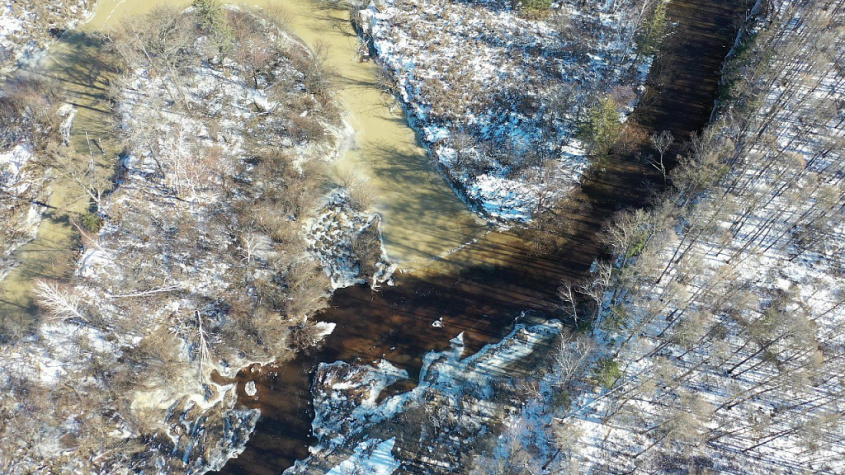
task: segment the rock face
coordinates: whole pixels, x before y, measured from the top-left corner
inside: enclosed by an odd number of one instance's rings
[[[259,410],[247,410],[231,409],[236,403],[235,391],[230,390],[220,402],[206,409],[186,397],[176,402],[169,408],[165,423],[168,428],[167,436],[157,438],[162,447],[149,452],[151,459],[146,465],[157,467],[163,473],[201,473],[222,468],[226,461],[242,452],[254,428],[259,416]],[[165,446],[169,450],[161,450]]]
[[[351,199],[343,188],[330,193],[319,213],[306,224],[306,239],[309,251],[321,262],[325,272],[330,278],[335,289],[358,284],[368,284],[374,287],[389,280],[396,266],[387,255],[381,240],[380,224],[381,219],[378,215],[361,211]]]
[[[384,389],[399,381],[407,380],[407,373],[384,361],[372,365],[353,365],[343,362],[319,365],[313,384],[315,418],[312,427],[319,444],[311,449],[313,455],[285,473],[324,473],[332,468],[353,470],[350,464],[361,469],[367,462],[356,455],[362,446],[375,447],[387,441],[393,441],[391,458],[404,473],[440,473],[461,463],[463,453],[509,405],[509,400],[515,388],[507,383],[512,375],[521,373],[520,365],[540,346],[547,344],[561,332],[561,325],[557,322],[528,326],[520,324],[501,342],[487,346],[475,355],[463,357],[464,348],[462,334],[453,339],[451,350],[426,355],[418,385],[411,391],[383,398]]]

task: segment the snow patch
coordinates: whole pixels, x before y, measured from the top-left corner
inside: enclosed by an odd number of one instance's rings
[[[368,441],[362,442],[356,446],[353,455],[340,464],[334,467],[325,474],[328,475],[355,475],[365,473],[369,475],[389,475],[399,468],[399,462],[394,459],[391,453],[395,443],[395,437],[385,441]]]
[[[246,395],[252,397],[256,395],[257,393],[257,389],[254,381],[250,381],[245,384],[244,389]]]

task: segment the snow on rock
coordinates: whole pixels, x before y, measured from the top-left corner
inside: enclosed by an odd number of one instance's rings
[[[304,473],[310,465],[326,466],[326,461],[336,460],[338,452],[348,453],[382,433],[409,411],[437,410],[443,426],[434,433],[429,433],[413,447],[403,447],[405,455],[420,450],[420,446],[430,447],[425,453],[431,464],[445,464],[461,450],[461,444],[470,444],[500,407],[492,401],[496,385],[507,381],[515,367],[539,345],[549,341],[560,333],[562,326],[558,321],[528,326],[519,323],[510,334],[498,343],[488,345],[476,354],[464,358],[463,333],[451,340],[451,349],[443,352],[430,352],[424,357],[418,385],[411,391],[379,400],[383,389],[409,376],[383,359],[375,365],[353,365],[343,362],[319,365],[313,384],[315,418],[311,427],[320,444],[311,448],[311,456],[305,462],[299,462],[285,473],[291,474]],[[367,462],[356,461],[358,467]]]
[[[380,218],[377,214],[370,214],[358,211],[344,190],[338,189],[328,195],[320,212],[305,224],[305,233],[309,251],[321,262],[326,274],[331,278],[333,289],[368,283],[374,287],[390,279],[397,266],[388,257],[381,241]]]
[[[78,109],[69,104],[65,104],[64,106],[60,107],[57,113],[63,119],[60,125],[60,132],[66,145],[69,143],[74,120],[78,111]]]
[[[385,360],[381,360],[374,366],[365,365],[355,366],[339,361],[331,364],[321,363],[316,370],[313,386],[315,419],[312,423],[313,433],[323,445],[332,447],[341,445],[348,436],[360,429],[360,425],[378,422],[392,416],[396,407],[385,408],[376,404],[380,393],[387,387],[400,380],[408,378],[408,373],[397,368]]]
[[[250,381],[245,384],[244,390],[247,396],[254,397],[257,393],[257,389],[254,381]]]
[[[173,444],[171,455],[184,461],[188,465],[185,473],[203,473],[221,469],[229,459],[235,457],[244,451],[250,435],[254,430],[260,414],[257,409],[232,409],[236,404],[236,397],[233,390],[228,390],[212,404],[202,407],[196,400],[188,398],[181,399],[169,407],[165,422],[169,427],[168,435]],[[160,473],[172,472],[161,465]],[[208,417],[213,412],[220,413],[219,417]]]
[[[316,322],[315,326],[317,330],[315,337],[319,339],[322,339],[331,334],[334,330],[336,326],[336,323],[324,322]]]
[[[327,475],[354,475],[364,473],[371,475],[389,475],[399,468],[399,462],[395,460],[391,453],[395,443],[395,438],[384,441],[375,440],[362,442],[355,447],[354,454],[340,464],[334,467],[325,474]]]

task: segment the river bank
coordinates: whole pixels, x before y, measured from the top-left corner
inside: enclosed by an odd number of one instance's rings
[[[315,51],[319,52],[334,71],[339,98],[348,115],[348,119],[355,132],[355,143],[337,163],[338,171],[356,170],[365,176],[373,198],[372,208],[383,217],[382,228],[387,254],[397,262],[401,271],[411,271],[473,240],[487,230],[485,223],[466,209],[437,172],[432,169],[426,152],[418,143],[415,134],[402,117],[395,115],[377,80],[377,65],[371,62],[361,62],[357,54],[360,42],[349,23],[348,10],[342,5],[331,3],[320,4],[311,0],[294,0],[283,4],[292,31]]]
[[[563,279],[577,280],[586,276],[593,261],[607,252],[600,238],[604,224],[620,209],[646,206],[651,191],[663,181],[656,171],[637,157],[649,149],[642,143],[629,154],[612,156],[590,173],[560,213],[564,225],[546,229],[490,233],[445,259],[433,261],[424,273],[397,275],[396,286],[374,293],[359,287],[338,291],[319,319],[337,324],[319,351],[300,355],[288,364],[254,369],[239,374],[239,394],[244,405],[261,409],[262,416],[244,454],[230,461],[222,473],[279,473],[295,461],[307,455],[312,414],[311,375],[318,362],[342,361],[365,364],[384,358],[409,373],[410,379],[393,390],[398,391],[413,388],[425,352],[448,350],[450,340],[463,330],[466,355],[474,353],[485,344],[499,340],[522,311],[531,309],[546,315],[558,315],[557,289]],[[669,4],[668,20],[676,25],[652,69],[645,98],[630,119],[649,132],[669,129],[679,140],[706,125],[716,95],[721,65],[735,37],[742,6],[727,7],[719,0],[697,1],[674,1]],[[242,391],[246,383],[256,384],[257,399]]]
[[[8,322],[7,327],[30,328],[36,311],[31,292],[35,278],[64,279],[72,274],[79,244],[78,232],[70,222],[88,210],[88,196],[76,181],[60,173],[52,173],[46,205],[39,208],[41,217],[35,238],[14,251],[10,258],[19,263],[0,283],[0,317]],[[102,45],[101,41],[79,32],[69,32],[55,44],[39,64],[26,66],[19,72],[52,81],[63,89],[75,111],[68,142],[74,151],[87,156],[94,150],[101,166],[107,162],[104,157],[117,155],[121,147],[113,135],[107,110],[109,74],[98,59],[97,52]]]
[[[382,91],[376,85],[373,63],[359,63],[354,53],[358,39],[352,30],[335,28],[346,9],[322,8],[307,0],[284,4],[292,31],[313,49],[327,52],[325,60],[335,72],[347,119],[356,131],[354,143],[336,165],[337,175],[349,174],[349,170],[362,174],[373,198],[372,208],[382,216],[381,228],[387,253],[403,270],[414,269],[474,239],[486,231],[486,225],[465,207],[438,174],[430,169],[425,151],[417,144],[414,132],[383,105]],[[78,111],[70,142],[81,153],[88,154],[91,140],[98,141],[106,155],[114,157],[122,148],[113,137],[107,93],[111,77],[98,60],[96,53],[103,43],[91,33],[107,31],[125,19],[150,11],[155,4],[114,0],[101,0],[90,20],[78,31],[69,32],[54,45],[41,64],[29,70],[37,75],[45,71],[65,88]],[[78,216],[86,210],[85,200],[76,200],[83,192],[73,180],[61,179],[54,183],[48,205],[52,207],[39,226],[36,239],[17,249],[12,259],[20,263],[0,284],[0,314],[23,325],[20,315],[35,312],[29,288],[36,277],[61,279],[70,275],[73,267],[54,264],[74,261],[73,250],[77,248],[77,231],[68,221],[68,216]],[[179,7],[190,5],[189,0],[175,0],[166,4]],[[263,1],[237,2],[245,6],[261,6]]]
[[[401,98],[408,120],[418,132],[434,163],[469,206],[489,220],[506,224],[525,223],[563,198],[579,183],[581,175],[589,167],[593,144],[582,123],[593,113],[601,97],[609,101],[611,122],[625,121],[640,95],[655,51],[647,46],[649,30],[656,38],[665,27],[661,14],[663,2],[627,0],[597,4],[561,0],[532,12],[523,4],[495,1],[479,4],[432,0],[383,0],[354,8],[353,21],[383,72],[382,87]]]
[[[345,159],[351,168],[364,168],[378,192],[375,204],[384,219],[385,247],[404,269],[417,271],[397,276],[397,285],[375,293],[359,287],[338,291],[329,310],[318,318],[337,325],[322,349],[301,353],[292,363],[245,372],[239,378],[237,390],[243,404],[262,409],[263,418],[249,449],[227,469],[277,472],[305,455],[311,416],[310,373],[318,362],[342,360],[365,363],[385,357],[407,371],[410,379],[392,389],[392,393],[409,388],[418,376],[426,351],[448,348],[453,337],[464,329],[464,354],[473,353],[484,344],[499,339],[522,310],[531,309],[537,314],[557,314],[557,287],[563,278],[576,279],[585,275],[595,257],[604,251],[598,237],[604,221],[620,208],[644,204],[656,176],[633,155],[612,157],[583,184],[583,192],[570,199],[571,206],[555,211],[561,216],[560,227],[489,234],[486,227],[468,211],[436,173],[431,171],[425,154],[416,144],[412,130],[382,105],[381,93],[372,80],[373,65],[363,65],[352,74],[340,70],[339,79],[347,105],[355,111],[350,122],[364,132]],[[70,50],[57,58],[67,63],[56,67],[69,88],[77,87],[75,104],[91,115],[79,115],[73,141],[85,153],[90,135],[107,140],[106,77],[89,53],[100,46],[90,35],[67,34]],[[55,219],[56,231],[45,226],[43,238],[33,242],[31,264],[20,267],[21,299],[27,299],[26,290],[36,276],[67,276],[72,269],[57,269],[54,262],[71,262],[75,232],[64,215]],[[354,52],[357,39],[345,22],[343,10],[319,9],[304,1],[294,20],[315,22],[301,35],[318,51],[318,38],[331,40],[329,63],[358,65]],[[131,13],[139,13],[147,4],[104,1],[101,11],[86,28],[101,28]],[[706,69],[711,62],[722,63],[711,37],[708,61],[697,58],[694,64],[684,65],[687,81],[709,83],[719,76]],[[643,110],[642,126],[661,131],[671,122],[678,137],[686,136],[696,121],[675,120],[670,104],[666,121],[654,120]],[[368,119],[374,104],[379,104],[379,121]],[[708,33],[720,16],[700,24]],[[43,252],[46,242],[53,242],[55,254]],[[253,398],[253,386],[257,387],[258,401]],[[648,107],[662,107],[659,99]],[[114,155],[116,146],[104,145]],[[687,31],[695,38],[696,26]],[[66,199],[79,207],[85,203]]]

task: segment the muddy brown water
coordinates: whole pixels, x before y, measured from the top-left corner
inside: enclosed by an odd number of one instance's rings
[[[414,132],[397,113],[391,111],[390,96],[386,97],[376,83],[374,63],[361,63],[356,58],[357,37],[344,19],[349,17],[346,9],[328,8],[313,0],[235,0],[228,2],[249,7],[281,7],[291,30],[313,49],[325,52],[325,62],[336,72],[338,97],[355,132],[354,141],[335,166],[337,170],[352,170],[369,180],[367,186],[373,190],[373,206],[382,216],[385,246],[390,254],[406,270],[426,267],[431,259],[472,240],[486,231],[485,223],[468,210],[430,165],[424,149],[418,145]],[[98,51],[102,44],[96,33],[108,32],[127,19],[147,13],[159,6],[187,7],[192,0],[98,0],[93,16],[79,29],[67,32],[50,48],[49,53],[30,73],[55,79],[65,89],[77,111],[72,132],[72,144],[82,153],[88,153],[90,140],[99,140],[112,158],[122,149],[114,136],[108,99],[109,72],[98,65]],[[53,185],[49,204],[52,208],[45,210],[36,239],[16,250],[13,257],[21,264],[0,282],[0,319],[14,326],[32,325],[35,312],[31,292],[33,281],[40,278],[63,279],[70,277],[79,243],[78,233],[68,220],[86,211],[87,201],[83,191],[70,179],[60,177]]]
[[[396,286],[373,292],[363,286],[338,290],[331,300],[331,307],[315,319],[338,324],[319,349],[303,353],[288,363],[242,371],[238,376],[242,404],[262,410],[262,415],[244,453],[228,462],[220,474],[277,474],[308,455],[307,447],[316,441],[310,435],[313,414],[310,384],[313,371],[320,362],[372,363],[382,358],[410,372],[411,381],[400,388],[407,391],[418,375],[424,353],[446,349],[451,338],[464,331],[468,354],[504,336],[522,310],[539,315],[558,317],[556,290],[563,279],[584,279],[593,260],[606,254],[600,238],[605,223],[619,210],[646,206],[651,193],[663,180],[637,157],[652,152],[641,142],[628,154],[611,157],[587,177],[570,201],[582,205],[559,210],[566,225],[545,233],[528,230],[489,233],[474,244],[440,259],[433,259],[425,272],[397,275]],[[669,129],[677,139],[684,139],[707,124],[716,94],[721,65],[733,42],[746,4],[724,0],[672,1],[668,9],[668,20],[676,24],[650,74],[646,96],[630,119],[648,133]],[[258,388],[257,399],[245,396],[242,385],[253,380]],[[431,325],[442,318],[442,329]],[[556,241],[554,246],[545,245],[549,239]],[[677,145],[670,153],[683,151]]]
[[[367,363],[383,358],[410,372],[413,385],[426,351],[447,349],[449,339],[464,331],[468,354],[501,337],[524,309],[544,316],[557,316],[556,290],[562,279],[582,279],[595,258],[604,255],[600,237],[603,225],[617,210],[646,205],[648,194],[660,181],[653,171],[630,155],[613,157],[587,178],[571,200],[585,206],[559,211],[568,225],[542,234],[533,231],[487,232],[485,226],[465,209],[430,164],[405,121],[391,112],[372,76],[374,64],[356,62],[357,40],[344,10],[318,7],[310,0],[276,0],[290,12],[292,30],[313,48],[325,43],[329,62],[339,71],[340,100],[350,112],[349,121],[356,130],[356,142],[339,165],[363,170],[378,191],[375,207],[385,216],[385,239],[389,253],[400,260],[404,271],[397,275],[396,286],[373,292],[363,286],[339,290],[319,320],[338,324],[320,349],[302,353],[292,362],[244,371],[239,376],[239,393],[243,404],[261,409],[262,416],[244,454],[228,463],[221,473],[277,474],[308,454],[312,416],[310,378],[318,362],[345,361]],[[647,95],[632,118],[647,131],[669,130],[680,139],[705,125],[713,103],[721,63],[731,44],[744,6],[723,0],[671,1],[668,18],[678,24],[651,73]],[[85,133],[109,140],[108,111],[105,106],[106,76],[92,68],[97,43],[87,32],[106,30],[131,15],[144,13],[159,3],[186,5],[190,1],[100,0],[95,15],[80,32],[70,32],[52,49],[41,72],[64,82],[79,109],[73,133],[75,146],[86,150]],[[72,262],[77,233],[67,224],[67,216],[85,209],[70,184],[57,184],[50,203],[60,210],[43,221],[37,239],[17,252],[22,265],[4,280],[0,314],[18,315],[32,311],[28,290],[36,277],[64,278],[72,269],[56,262]],[[242,386],[251,379],[257,384],[259,400],[246,397]],[[449,251],[478,237],[477,242],[456,252]],[[106,142],[105,147],[113,153],[118,145]],[[442,329],[430,325],[442,318]],[[263,5],[265,1],[257,0],[244,3]]]

